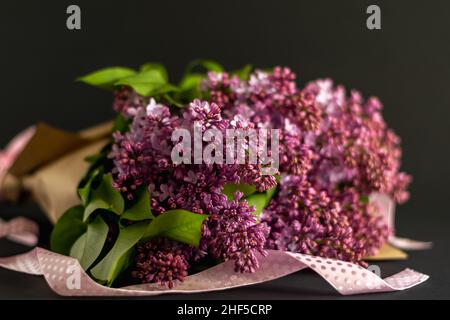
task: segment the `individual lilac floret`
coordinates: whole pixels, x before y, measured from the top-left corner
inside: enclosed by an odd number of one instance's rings
[[[196,98],[194,101],[190,103],[189,107],[183,115],[185,121],[184,125],[189,128],[193,126],[195,121],[196,122],[201,124],[202,133],[209,129],[217,129],[222,131],[228,127],[228,121],[222,118],[221,112],[221,108],[214,102],[210,103],[206,101],[202,101]]]

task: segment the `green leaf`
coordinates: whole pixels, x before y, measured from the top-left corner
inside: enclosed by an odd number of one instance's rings
[[[87,225],[82,221],[83,215],[83,206],[76,206],[66,211],[63,215],[58,221],[53,229],[51,234],[50,241],[51,250],[57,253],[65,255],[70,255],[70,250],[73,244],[87,229]]]
[[[175,98],[174,98],[169,94],[163,94],[162,97],[164,100],[170,104],[175,106],[179,108],[183,108],[185,105],[180,101]]]
[[[277,186],[274,187],[270,189],[265,192],[266,196],[266,202],[265,206],[266,208],[269,204],[271,200],[275,194],[277,190]]]
[[[249,76],[252,70],[252,65],[246,64],[242,69],[232,72],[232,74],[236,75],[238,78],[244,81],[248,80],[249,78]]]
[[[243,197],[246,197],[256,192],[256,187],[252,185],[246,184],[241,184],[227,183],[226,185],[225,183],[223,190],[223,194],[227,196],[228,200],[228,201],[232,201],[234,198],[236,192],[239,191],[243,193]]]
[[[110,175],[104,174],[101,182],[99,186],[95,190],[91,191],[91,196],[89,201],[86,207],[84,212],[83,221],[87,221],[87,220],[92,213],[98,209],[103,209],[114,212],[120,216],[123,212],[125,203],[123,198],[119,191],[113,188],[112,183],[112,178]]]
[[[140,72],[145,72],[149,70],[154,70],[158,71],[165,80],[167,83],[168,81],[168,74],[166,68],[162,64],[154,62],[150,62],[143,64],[140,68]]]
[[[181,79],[179,86],[180,90],[184,91],[188,90],[197,89],[199,90],[200,85],[201,81],[206,77],[203,75],[195,73],[194,73],[192,74],[188,74]]]
[[[246,200],[249,206],[255,206],[256,210],[253,213],[258,219],[263,209],[267,207],[275,194],[277,190],[277,186],[260,193],[253,193],[243,199]]]
[[[85,161],[91,164],[93,164],[100,160],[103,156],[103,154],[99,153],[96,154],[88,156],[84,159]]]
[[[195,246],[199,246],[201,235],[201,230],[203,222],[208,216],[191,212],[183,209],[177,209],[168,211],[153,219],[145,233],[144,238],[161,237],[167,237],[172,239],[178,241]]]
[[[364,195],[362,196],[360,196],[360,203],[364,204],[368,204],[369,202],[369,197]]]
[[[85,247],[86,243],[87,233],[84,233],[78,238],[72,246],[70,252],[70,256],[77,259],[79,261],[81,261]],[[84,267],[82,268],[86,270]]]
[[[91,172],[87,181],[84,185],[83,187],[78,188],[78,193],[81,199],[83,205],[86,206],[89,200],[90,195],[91,191],[92,182],[93,182],[100,172],[100,170],[94,170],[92,173]]]
[[[207,70],[210,71],[219,72],[223,72],[224,70],[222,66],[218,63],[212,60],[204,59],[200,59],[202,60],[195,60],[193,61],[188,65],[186,73],[191,73],[191,71],[198,67],[202,67]]]
[[[249,206],[255,206],[256,210],[253,213],[258,219],[262,211],[266,206],[267,200],[267,196],[265,192],[263,193],[256,193],[251,195],[244,200],[247,200]]]
[[[129,120],[124,117],[122,113],[118,113],[114,120],[113,129],[112,131],[115,132],[119,131],[119,132],[123,133],[127,131],[128,131],[129,125]]]
[[[204,60],[199,63],[205,68],[210,71],[219,72],[223,72],[224,70],[222,66],[218,63],[212,60]]]
[[[179,87],[179,97],[186,100],[187,101],[191,101],[196,98],[201,98],[202,94],[200,89],[200,85],[203,79],[205,79],[205,75],[200,74],[196,73],[192,73],[190,74],[186,74],[182,79],[180,82]]]
[[[78,189],[78,193],[81,199],[82,204],[85,205],[86,205],[89,199],[90,192],[92,180],[92,178],[90,178],[84,187]]]
[[[107,224],[106,224],[101,216],[97,216],[87,227],[87,232],[82,235],[74,244],[70,252],[71,256],[78,259],[80,263],[84,270],[87,270],[95,261],[100,255],[106,240],[108,233],[109,229]]]
[[[85,176],[80,182],[78,188],[81,188],[85,186],[92,174],[97,175],[92,183],[97,185],[99,179],[98,178],[104,174],[105,168],[109,167],[112,164],[110,159],[107,157],[110,152],[113,144],[111,140],[96,154],[92,155],[85,158],[85,162],[86,161],[90,163],[87,174]]]
[[[110,286],[117,277],[124,269],[133,251],[132,249],[144,234],[149,224],[143,221],[142,223],[136,223],[128,227],[121,229],[117,239],[113,247],[110,251],[95,267],[91,269],[91,273],[94,278]]]
[[[143,96],[150,96],[154,94],[158,89],[160,89],[167,83],[163,76],[159,70],[149,69],[150,70],[143,71],[138,74],[125,78],[121,79],[115,83],[116,86],[120,86],[124,85],[132,87],[137,93]]]
[[[154,217],[151,211],[151,207],[150,202],[151,196],[147,188],[144,188],[139,194],[137,199],[133,205],[128,209],[124,213],[121,217],[121,219],[125,219],[133,221],[139,221],[144,220],[153,219]]]
[[[130,68],[120,67],[108,67],[110,68],[105,68],[88,74],[77,79],[78,81],[94,86],[106,89],[113,89],[115,83],[121,79],[134,75],[136,72]]]
[[[178,92],[179,90],[179,88],[171,84],[163,84],[162,86],[156,89],[151,92],[151,95],[155,96],[157,95],[161,95],[174,92]]]

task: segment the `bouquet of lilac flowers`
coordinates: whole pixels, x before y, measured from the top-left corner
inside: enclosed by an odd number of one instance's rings
[[[386,125],[381,114],[381,103],[374,97],[365,100],[357,90],[347,94],[343,87],[334,85],[330,79],[311,82],[303,88],[296,87],[295,74],[288,68],[277,67],[271,70],[254,70],[248,66],[233,72],[225,72],[220,65],[211,61],[197,61],[190,64],[178,86],[169,83],[166,70],[162,65],[154,63],[145,64],[137,71],[120,67],[103,69],[78,79],[88,84],[112,90],[115,94],[113,106],[117,114],[110,142],[98,154],[88,158],[91,166],[77,188],[81,204],[68,210],[58,221],[51,236],[52,250],[76,258],[93,279],[108,286],[124,283],[158,283],[173,287],[176,281],[182,281],[189,275],[227,260],[234,260],[235,272],[253,272],[259,267],[258,256],[266,254],[266,249],[284,250],[365,264],[363,258],[375,254],[392,232],[369,198],[372,193],[386,194],[400,204],[409,198],[406,189],[412,178],[399,170],[401,157],[400,140]]]

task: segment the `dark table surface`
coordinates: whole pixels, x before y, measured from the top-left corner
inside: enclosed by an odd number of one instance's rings
[[[403,261],[372,262],[380,267],[383,278],[398,272],[406,268],[411,268],[430,275],[430,279],[418,286],[408,290],[390,293],[349,296],[345,297],[340,295],[318,275],[309,270],[304,270],[288,276],[266,283],[218,292],[186,295],[165,295],[157,297],[141,298],[139,299],[202,299],[253,299],[257,300],[268,299],[450,299],[450,274],[448,250],[446,244],[448,237],[448,232],[444,226],[448,225],[448,221],[440,221],[438,225],[434,220],[424,219],[420,221],[413,218],[409,218],[402,221],[400,230],[409,230],[408,235],[413,236],[424,237],[420,239],[434,240],[434,247],[430,250],[410,252],[408,259]],[[0,299],[68,299],[59,296],[48,287],[43,277],[19,273],[0,268]],[[33,204],[28,203],[19,206],[7,205],[0,205],[1,218],[8,219],[18,215],[22,215],[33,219],[39,223],[41,230],[39,246],[47,246],[51,225],[40,210]],[[0,242],[0,256],[8,256],[26,251],[30,249],[3,239]]]

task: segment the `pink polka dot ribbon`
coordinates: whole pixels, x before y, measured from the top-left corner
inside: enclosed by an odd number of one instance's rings
[[[82,268],[77,260],[71,257],[65,256],[37,247],[27,253],[10,257],[0,258],[0,266],[15,271],[36,275],[43,275],[51,288],[58,294],[64,296],[150,296],[171,293],[196,293],[222,290],[266,282],[309,268],[317,273],[342,295],[346,295],[404,290],[417,285],[427,280],[428,276],[410,269],[406,269],[399,273],[383,279],[369,269],[365,269],[352,263],[302,254],[271,250],[267,257],[259,257],[260,267],[255,273],[247,274],[235,273],[233,262],[228,261],[196,274],[189,276],[185,281],[177,283],[173,290],[156,284],[143,284],[117,288],[111,288],[100,285],[90,278]],[[24,234],[33,232],[31,225],[23,218],[17,222],[13,220],[8,223],[0,222],[0,237],[13,234]]]

